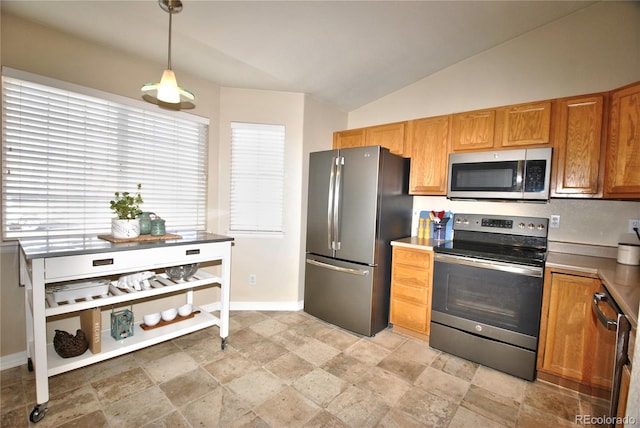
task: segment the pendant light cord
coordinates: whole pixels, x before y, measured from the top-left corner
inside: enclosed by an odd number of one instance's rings
[[[173,9],[172,7],[168,9],[169,15],[169,27],[168,48],[168,69],[172,69],[171,61],[172,37],[172,21]]]

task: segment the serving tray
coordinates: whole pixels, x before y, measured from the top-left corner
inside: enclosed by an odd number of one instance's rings
[[[98,235],[98,238],[112,242],[117,243],[132,242],[155,241],[159,240],[180,239],[183,237],[177,234],[166,234],[164,235],[155,236],[153,235],[141,235],[135,238],[116,238],[110,235]]]

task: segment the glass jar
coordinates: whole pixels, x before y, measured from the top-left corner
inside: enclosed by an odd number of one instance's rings
[[[151,220],[150,234],[153,236],[161,236],[165,235],[165,220],[160,218],[156,218],[156,219]]]

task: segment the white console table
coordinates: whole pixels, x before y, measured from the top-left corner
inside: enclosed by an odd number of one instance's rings
[[[25,289],[28,370],[35,370],[36,392],[37,403],[30,416],[31,422],[37,422],[44,417],[49,399],[48,377],[121,355],[215,325],[220,327],[221,346],[224,350],[229,330],[230,269],[232,238],[203,232],[180,232],[181,239],[114,243],[92,236],[34,238],[20,239],[20,283]],[[193,290],[213,285],[220,285],[220,317],[202,310],[192,318],[157,328],[145,330],[141,328],[142,314],[137,315],[133,336],[118,340],[112,339],[109,326],[102,326],[101,352],[94,354],[89,350],[77,357],[62,358],[54,350],[51,338],[47,338],[46,318],[57,315],[69,314],[92,308],[100,308],[184,291],[186,303],[193,303]],[[47,288],[63,282],[88,279],[107,279],[112,282],[107,295],[85,298],[59,304],[47,297]],[[173,280],[162,273],[164,267],[212,261],[220,261],[219,277],[199,268],[194,276],[186,280]],[[150,282],[151,288],[133,292],[123,291],[115,286],[118,276],[136,272],[154,270],[159,273]]]

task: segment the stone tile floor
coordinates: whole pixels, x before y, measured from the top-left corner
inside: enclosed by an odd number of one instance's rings
[[[432,349],[426,343],[386,330],[371,338],[362,338],[311,317],[303,312],[270,312],[240,311],[231,313],[228,347],[220,350],[219,328],[214,327],[123,356],[50,378],[49,411],[37,427],[304,427],[551,427],[575,426],[576,415],[596,415],[601,411],[595,401],[583,395],[539,381],[528,382]],[[28,416],[36,402],[33,375],[24,366],[1,371],[0,427],[29,427]]]

